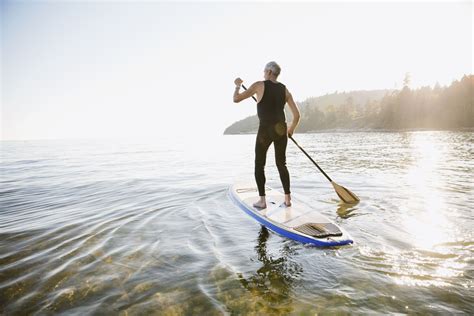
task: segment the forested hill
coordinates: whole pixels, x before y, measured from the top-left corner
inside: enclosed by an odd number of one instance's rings
[[[417,89],[410,89],[407,85],[401,90],[388,90],[356,91],[340,93],[337,92],[318,97],[314,97],[298,103],[301,111],[301,119],[297,132],[308,132],[329,129],[389,129],[393,130],[402,129],[443,129],[470,128],[474,127],[474,75],[469,75],[455,81],[448,88],[437,85],[433,88],[428,86]],[[255,133],[259,124],[257,116],[251,116],[233,124],[226,129],[224,134]],[[287,120],[291,121],[291,116],[287,111]]]

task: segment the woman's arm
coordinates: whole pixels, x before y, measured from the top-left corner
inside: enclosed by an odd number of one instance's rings
[[[291,124],[288,128],[288,134],[291,138],[299,122],[300,118],[300,112],[298,108],[298,107],[294,101],[291,93],[286,88],[286,100],[288,104],[293,115],[293,120]]]
[[[259,82],[256,82],[249,87],[241,93],[239,93],[239,91],[243,81],[239,78],[236,78],[234,82],[236,85],[233,96],[233,103],[237,103],[250,97],[257,93]]]

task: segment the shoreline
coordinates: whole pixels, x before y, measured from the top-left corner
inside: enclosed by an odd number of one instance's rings
[[[328,129],[314,130],[302,132],[297,132],[294,134],[308,134],[331,133],[365,133],[369,132],[388,133],[413,132],[429,131],[432,132],[444,131],[447,132],[474,132],[474,127],[465,127],[463,128],[418,128],[396,129],[389,129],[385,128],[381,129],[371,128],[347,129],[342,128],[334,129]],[[256,134],[256,130],[251,132],[229,133],[223,133],[223,135],[251,135]]]

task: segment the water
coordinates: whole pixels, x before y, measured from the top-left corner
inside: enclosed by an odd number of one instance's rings
[[[294,135],[299,142],[334,180],[358,194],[362,202],[352,207],[341,204],[328,182],[292,143],[288,149],[288,163],[294,193],[307,202],[327,203],[325,215],[344,227],[355,240],[355,245],[333,249],[322,249],[300,244],[267,231],[235,206],[227,197],[228,186],[237,179],[252,179],[254,135],[222,136],[199,142],[162,140],[154,142],[94,141],[34,141],[1,143],[0,232],[0,314],[40,314],[63,313],[72,315],[111,313],[125,315],[156,313],[161,315],[280,314],[350,313],[355,314],[380,313],[437,314],[474,313],[473,283],[474,269],[473,205],[474,132],[407,132],[403,133],[327,133]],[[269,186],[280,187],[277,171],[270,151],[266,170]]]

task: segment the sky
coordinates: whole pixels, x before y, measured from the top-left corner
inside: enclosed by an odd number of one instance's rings
[[[263,67],[272,59],[283,67],[279,80],[287,85],[297,102],[311,97],[339,91],[401,88],[405,73],[410,72],[412,88],[436,84],[447,85],[466,74],[472,73],[473,35],[473,2],[356,2],[239,2],[67,1],[2,1],[0,5],[1,15],[1,140],[92,138],[152,138],[158,135],[175,135],[198,137],[221,134],[231,123],[256,113],[256,104],[250,99],[235,105],[232,101],[235,77],[241,77],[247,85],[263,79]]]

